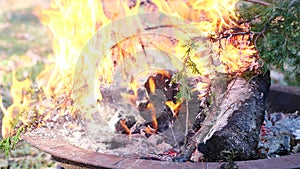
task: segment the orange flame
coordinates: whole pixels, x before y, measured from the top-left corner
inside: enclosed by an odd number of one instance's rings
[[[75,118],[77,109],[71,108],[73,99],[71,96],[75,90],[82,90],[81,93],[85,93],[80,100],[90,102],[87,97],[90,93],[84,91],[93,91],[85,88],[85,84],[95,82],[82,82],[80,87],[74,88],[74,74],[78,58],[84,46],[87,42],[96,32],[100,28],[119,18],[145,12],[154,12],[159,11],[189,21],[199,29],[204,35],[215,38],[220,32],[224,32],[232,27],[241,27],[235,23],[237,17],[234,11],[237,0],[175,0],[171,1],[157,0],[152,0],[153,3],[149,3],[142,7],[140,5],[140,0],[137,0],[135,4],[129,4],[133,1],[113,0],[78,0],[74,1],[66,0],[53,0],[49,9],[36,9],[36,14],[40,19],[42,23],[48,27],[52,35],[52,41],[53,55],[49,55],[49,61],[55,56],[54,63],[45,66],[45,68],[38,76],[36,80],[39,86],[43,89],[47,103],[44,103],[45,99],[38,99],[39,109],[37,114],[42,116],[45,121],[53,116],[50,110],[60,107],[58,113],[64,114],[66,110],[70,114]],[[221,43],[216,42],[211,44],[213,50],[219,53],[219,60],[223,64],[217,68],[227,73],[233,73],[245,71],[252,65],[256,58],[251,57],[256,53],[254,47],[249,44],[246,35],[220,39]],[[141,47],[141,42],[145,39],[138,37],[133,38],[123,42],[118,43],[103,59],[102,66],[94,65],[95,60],[82,60],[83,64],[90,65],[82,68],[77,77],[90,72],[84,69],[94,69],[98,66],[97,73],[98,79],[97,83],[104,83],[108,84],[112,83],[112,77],[116,67],[121,62],[137,51],[136,45]],[[34,101],[27,92],[30,88],[32,82],[28,80],[19,83],[13,76],[13,84],[11,88],[11,92],[13,97],[13,104],[7,110],[0,104],[4,114],[2,132],[3,138],[13,134],[13,125],[17,116],[25,125],[30,122],[28,111],[33,109],[32,105]],[[156,48],[168,48],[168,51],[173,52],[179,57],[184,55],[187,49],[179,42],[174,43],[169,38],[159,37],[161,41],[156,44]],[[208,63],[207,58],[196,50],[190,57],[192,61],[196,64],[202,75],[207,75],[212,73],[204,63]],[[181,103],[165,102],[176,115]],[[103,42],[108,42],[99,45],[107,45],[111,38],[109,33],[106,37],[101,37]],[[151,92],[155,93],[155,87],[154,82],[150,80]],[[134,80],[131,84],[131,89],[137,89],[138,85]],[[102,99],[100,91],[94,91],[98,100]],[[205,89],[208,85],[198,85],[197,90]],[[153,121],[154,133],[157,129],[157,122]],[[155,112],[153,105],[148,108]],[[152,113],[152,118],[156,120],[155,113]],[[146,38],[156,38],[150,35]],[[117,29],[129,29],[126,27],[120,28]],[[153,133],[153,128],[148,130]],[[47,105],[48,102],[54,105]]]
[[[165,104],[170,108],[173,113],[173,114],[174,117],[178,117],[178,114],[180,110],[181,104],[181,102],[177,102],[176,104],[172,101],[166,101],[166,103]]]
[[[130,135],[131,133],[131,132],[127,125],[126,124],[126,120],[121,119],[120,122],[121,126],[122,126],[126,133],[126,134]]]
[[[153,95],[155,92],[156,88],[155,83],[152,77],[150,77],[149,80],[149,85],[150,91]]]
[[[150,131],[151,131],[150,134],[152,133],[153,134],[157,132],[158,128],[158,123],[156,117],[156,111],[154,105],[151,103],[150,102],[147,106],[147,109],[151,110],[152,123],[152,127]],[[149,126],[146,128],[150,129]]]
[[[229,38],[223,38],[220,43],[220,49],[219,47],[220,55],[220,59],[222,63],[226,66],[226,72],[231,73],[237,73],[239,74],[249,69],[253,68],[254,65],[256,60],[256,57],[252,57],[257,54],[257,52],[255,48],[254,45],[250,44],[250,35],[248,34],[242,34],[242,35],[227,37]],[[245,24],[240,25],[240,27],[246,32],[250,31],[249,30],[249,25]]]

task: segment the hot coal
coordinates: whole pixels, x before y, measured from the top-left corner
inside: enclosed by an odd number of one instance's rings
[[[154,74],[148,78],[144,85],[137,89],[137,95],[134,103],[132,104],[136,106],[139,113],[146,121],[145,123],[134,126],[135,122],[134,118],[126,118],[126,124],[128,128],[134,127],[131,134],[135,134],[143,132],[148,138],[151,134],[158,133],[162,133],[168,129],[174,122],[177,118],[173,113],[178,113],[171,110],[164,102],[167,101],[172,101],[175,103],[177,102],[175,98],[178,91],[178,84],[172,82],[172,76],[171,72],[163,71]],[[156,117],[155,119],[151,119],[151,110],[149,107],[150,104],[154,105]],[[123,133],[126,133],[125,129],[118,123],[116,126],[116,131]],[[154,133],[150,133],[144,130],[148,127],[156,131],[152,132]],[[133,91],[130,90],[126,93],[134,95]],[[157,124],[157,130],[156,127],[156,122]],[[153,87],[150,83],[152,83]]]

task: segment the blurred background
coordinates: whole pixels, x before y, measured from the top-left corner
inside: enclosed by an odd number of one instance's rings
[[[48,6],[51,0],[0,0],[1,9],[0,10],[0,93],[3,99],[3,103],[5,107],[11,104],[11,99],[9,91],[11,84],[11,79],[12,71],[17,71],[17,78],[20,80],[27,78],[35,79],[36,75],[43,69],[44,65],[47,61],[48,54],[51,53],[51,44],[47,28],[42,25],[34,14],[34,9],[38,6]],[[60,168],[58,164],[51,160],[51,156],[31,146],[22,140],[16,146],[7,159],[2,151],[0,155],[0,168],[12,168],[16,169],[21,168]],[[3,115],[0,109],[0,118],[1,120]],[[0,120],[0,127],[2,124]],[[0,140],[2,139],[0,135]]]

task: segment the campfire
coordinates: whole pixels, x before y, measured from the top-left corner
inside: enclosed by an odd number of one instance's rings
[[[13,84],[11,88],[13,103],[4,113],[2,132],[3,138],[13,135],[20,129],[41,134],[45,128],[58,132],[72,144],[96,151],[125,156],[139,156],[139,158],[178,161],[215,161],[223,159],[222,155],[230,152],[235,160],[255,159],[260,127],[263,122],[265,107],[264,102],[270,86],[268,73],[262,71],[259,56],[253,44],[249,24],[239,19],[235,11],[237,0],[207,0],[203,1],[187,0],[164,1],[158,0],[142,0],[114,1],[106,0],[72,1],[56,0],[51,3],[49,9],[36,9],[36,14],[44,25],[48,26],[52,37],[53,54],[49,54],[49,63],[33,82],[29,80],[19,81],[13,76]]]

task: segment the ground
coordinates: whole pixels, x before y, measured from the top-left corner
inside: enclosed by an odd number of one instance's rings
[[[2,95],[4,102],[4,106],[8,106],[11,102],[9,88],[11,85],[11,72],[17,69],[17,78],[22,79],[25,77],[29,77],[33,79],[43,67],[45,60],[46,62],[47,55],[51,53],[51,44],[47,29],[47,28],[41,25],[38,19],[33,13],[34,9],[38,6],[49,5],[49,0],[4,0],[0,0],[0,47],[0,94]],[[33,147],[24,141],[21,141],[11,153],[11,154],[7,159],[1,151],[0,158],[0,168],[49,168],[57,168],[58,166],[51,158],[51,156]],[[0,111],[0,118],[1,120],[3,115]],[[2,125],[0,120],[0,126]]]

